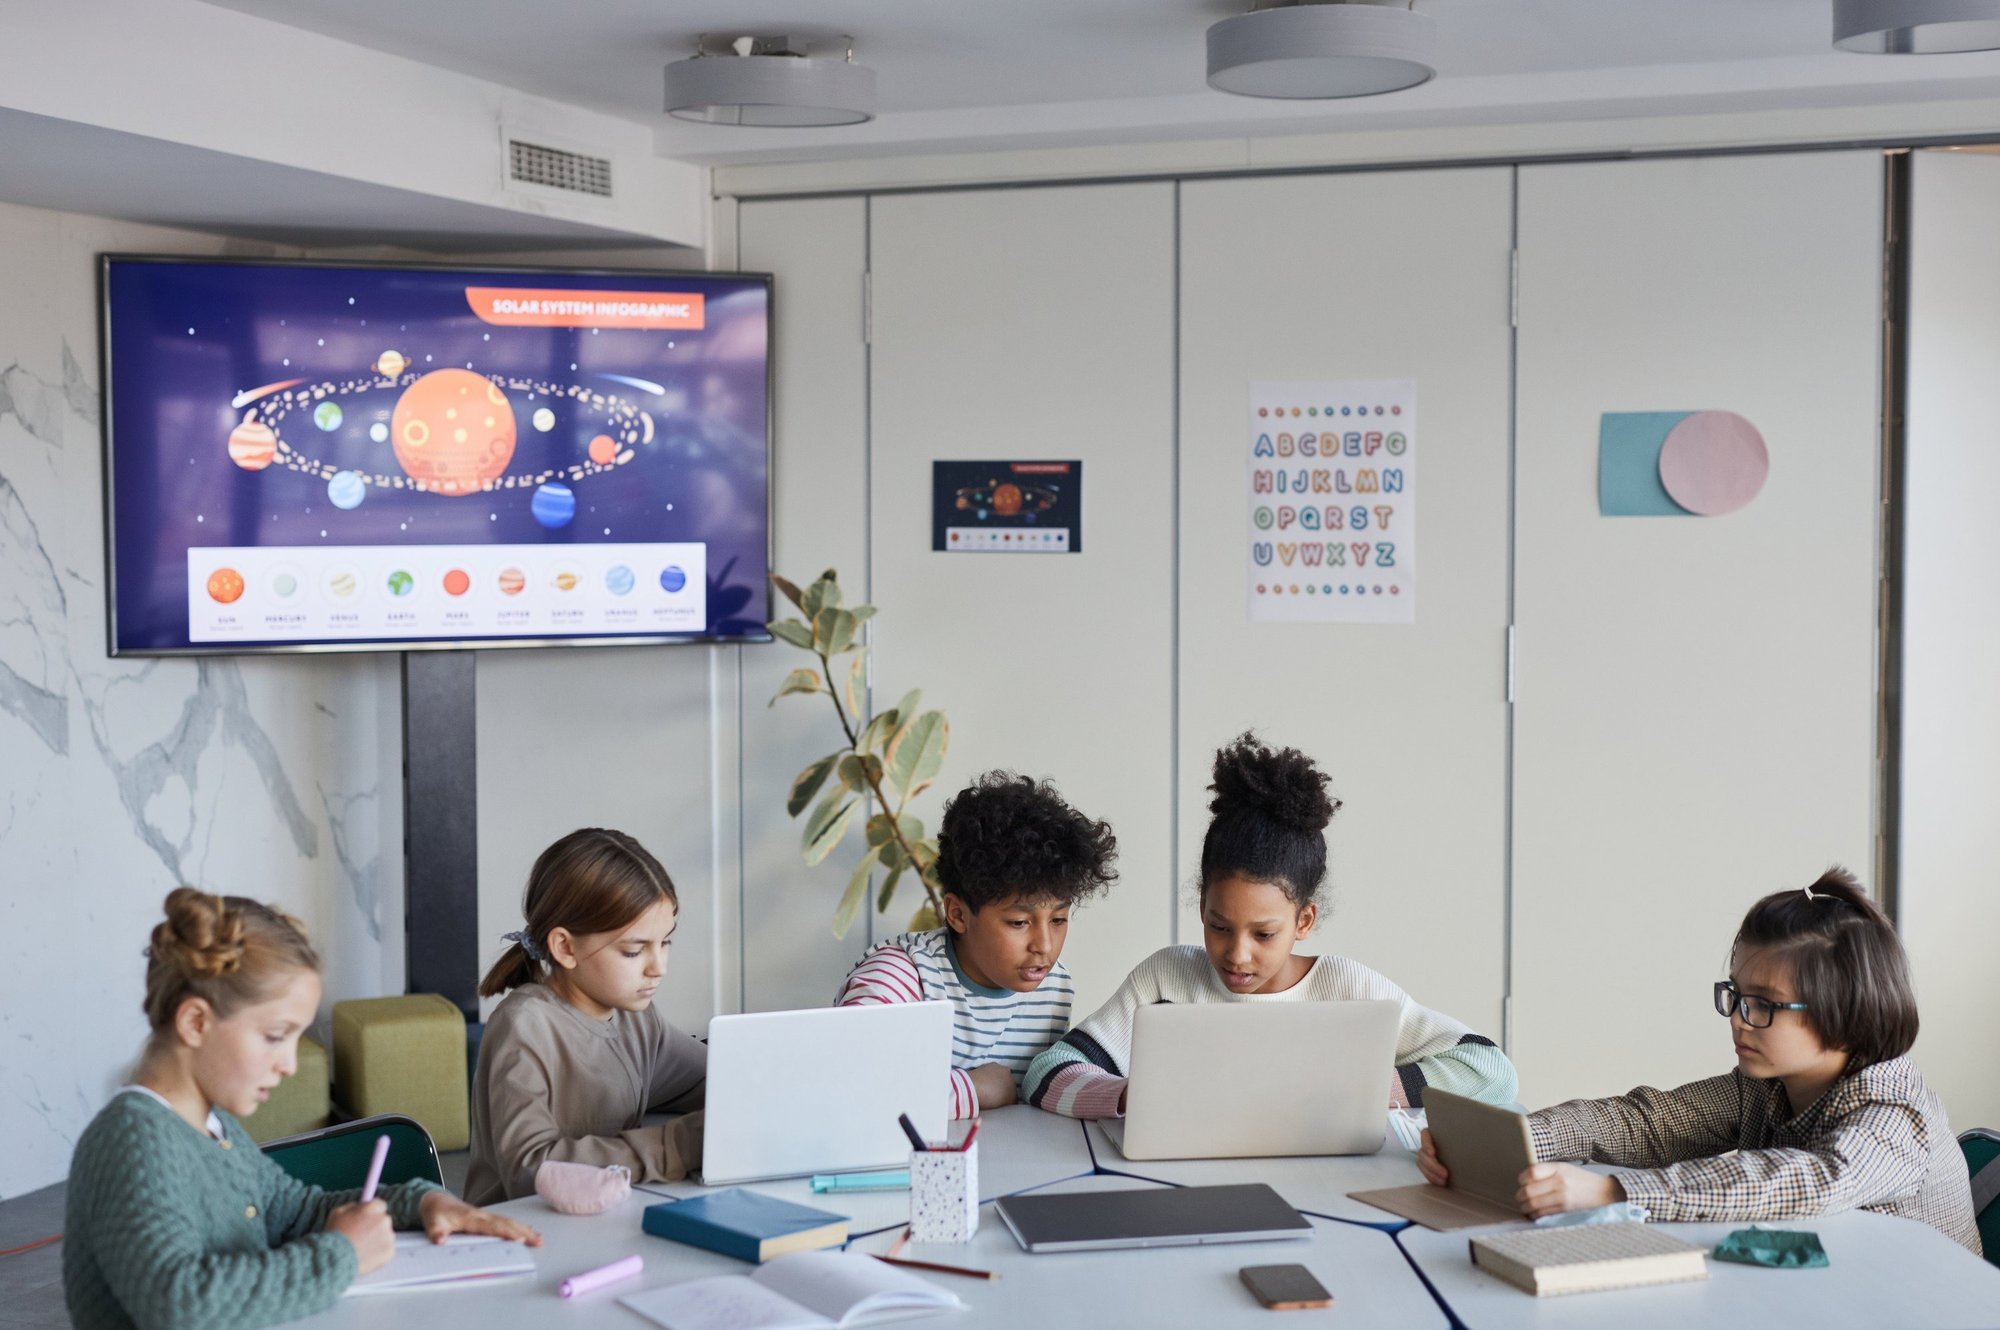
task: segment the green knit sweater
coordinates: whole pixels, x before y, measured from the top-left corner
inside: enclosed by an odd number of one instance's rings
[[[146,1094],[120,1093],[94,1118],[78,1142],[68,1183],[63,1268],[66,1302],[77,1329],[248,1330],[308,1315],[333,1306],[357,1275],[357,1255],[347,1238],[323,1230],[330,1210],[359,1198],[359,1191],[329,1192],[301,1183],[264,1155],[234,1117],[217,1109],[225,1138],[216,1141]],[[420,1227],[419,1202],[433,1184],[421,1181],[380,1189],[398,1228]]]

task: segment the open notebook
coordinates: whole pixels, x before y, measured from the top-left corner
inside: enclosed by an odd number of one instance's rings
[[[452,1235],[444,1244],[434,1244],[424,1233],[401,1233],[395,1237],[395,1254],[387,1265],[355,1280],[346,1291],[348,1295],[362,1295],[535,1273],[536,1268],[530,1252],[519,1243],[492,1237]]]
[[[827,1330],[908,1318],[963,1307],[958,1297],[907,1272],[867,1256],[846,1252],[814,1251],[779,1257],[748,1274],[700,1279],[641,1292],[620,1299],[621,1303],[668,1330]]]

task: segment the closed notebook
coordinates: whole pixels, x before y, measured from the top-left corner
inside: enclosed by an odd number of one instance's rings
[[[856,1253],[802,1252],[781,1258],[748,1274],[694,1280],[626,1296],[621,1303],[657,1325],[674,1330],[837,1330],[962,1308],[958,1297],[904,1270]]]
[[[1613,1224],[1521,1229],[1470,1238],[1471,1259],[1475,1265],[1539,1297],[1590,1291],[1705,1279],[1709,1274],[1702,1250],[1643,1223]]]
[[[848,1217],[736,1188],[731,1188],[678,1201],[651,1205],[644,1210],[643,1229],[648,1233],[759,1264],[787,1254],[843,1245],[847,1238]]]
[[[396,1235],[394,1254],[388,1264],[353,1281],[346,1291],[349,1296],[390,1292],[470,1281],[533,1274],[537,1268],[529,1251],[519,1243],[492,1237],[455,1235],[439,1245],[420,1232]]]

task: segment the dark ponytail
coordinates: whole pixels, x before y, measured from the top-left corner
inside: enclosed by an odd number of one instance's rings
[[[1305,755],[1294,748],[1272,750],[1247,732],[1216,753],[1210,808],[1212,819],[1204,839],[1200,873],[1203,893],[1216,882],[1235,876],[1278,885],[1298,909],[1315,902],[1326,874],[1325,828],[1341,804],[1326,792],[1327,776]]]

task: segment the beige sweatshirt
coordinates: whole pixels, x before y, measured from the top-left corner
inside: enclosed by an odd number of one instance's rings
[[[471,1101],[471,1156],[464,1190],[467,1201],[479,1206],[533,1194],[535,1173],[545,1159],[628,1167],[634,1183],[678,1179],[700,1165],[703,1106],[707,1046],[668,1023],[651,1006],[639,1013],[616,1011],[606,1020],[592,1019],[540,982],[514,989],[494,1010],[483,1034]],[[641,1125],[647,1112],[682,1112],[688,1115],[663,1124]]]

